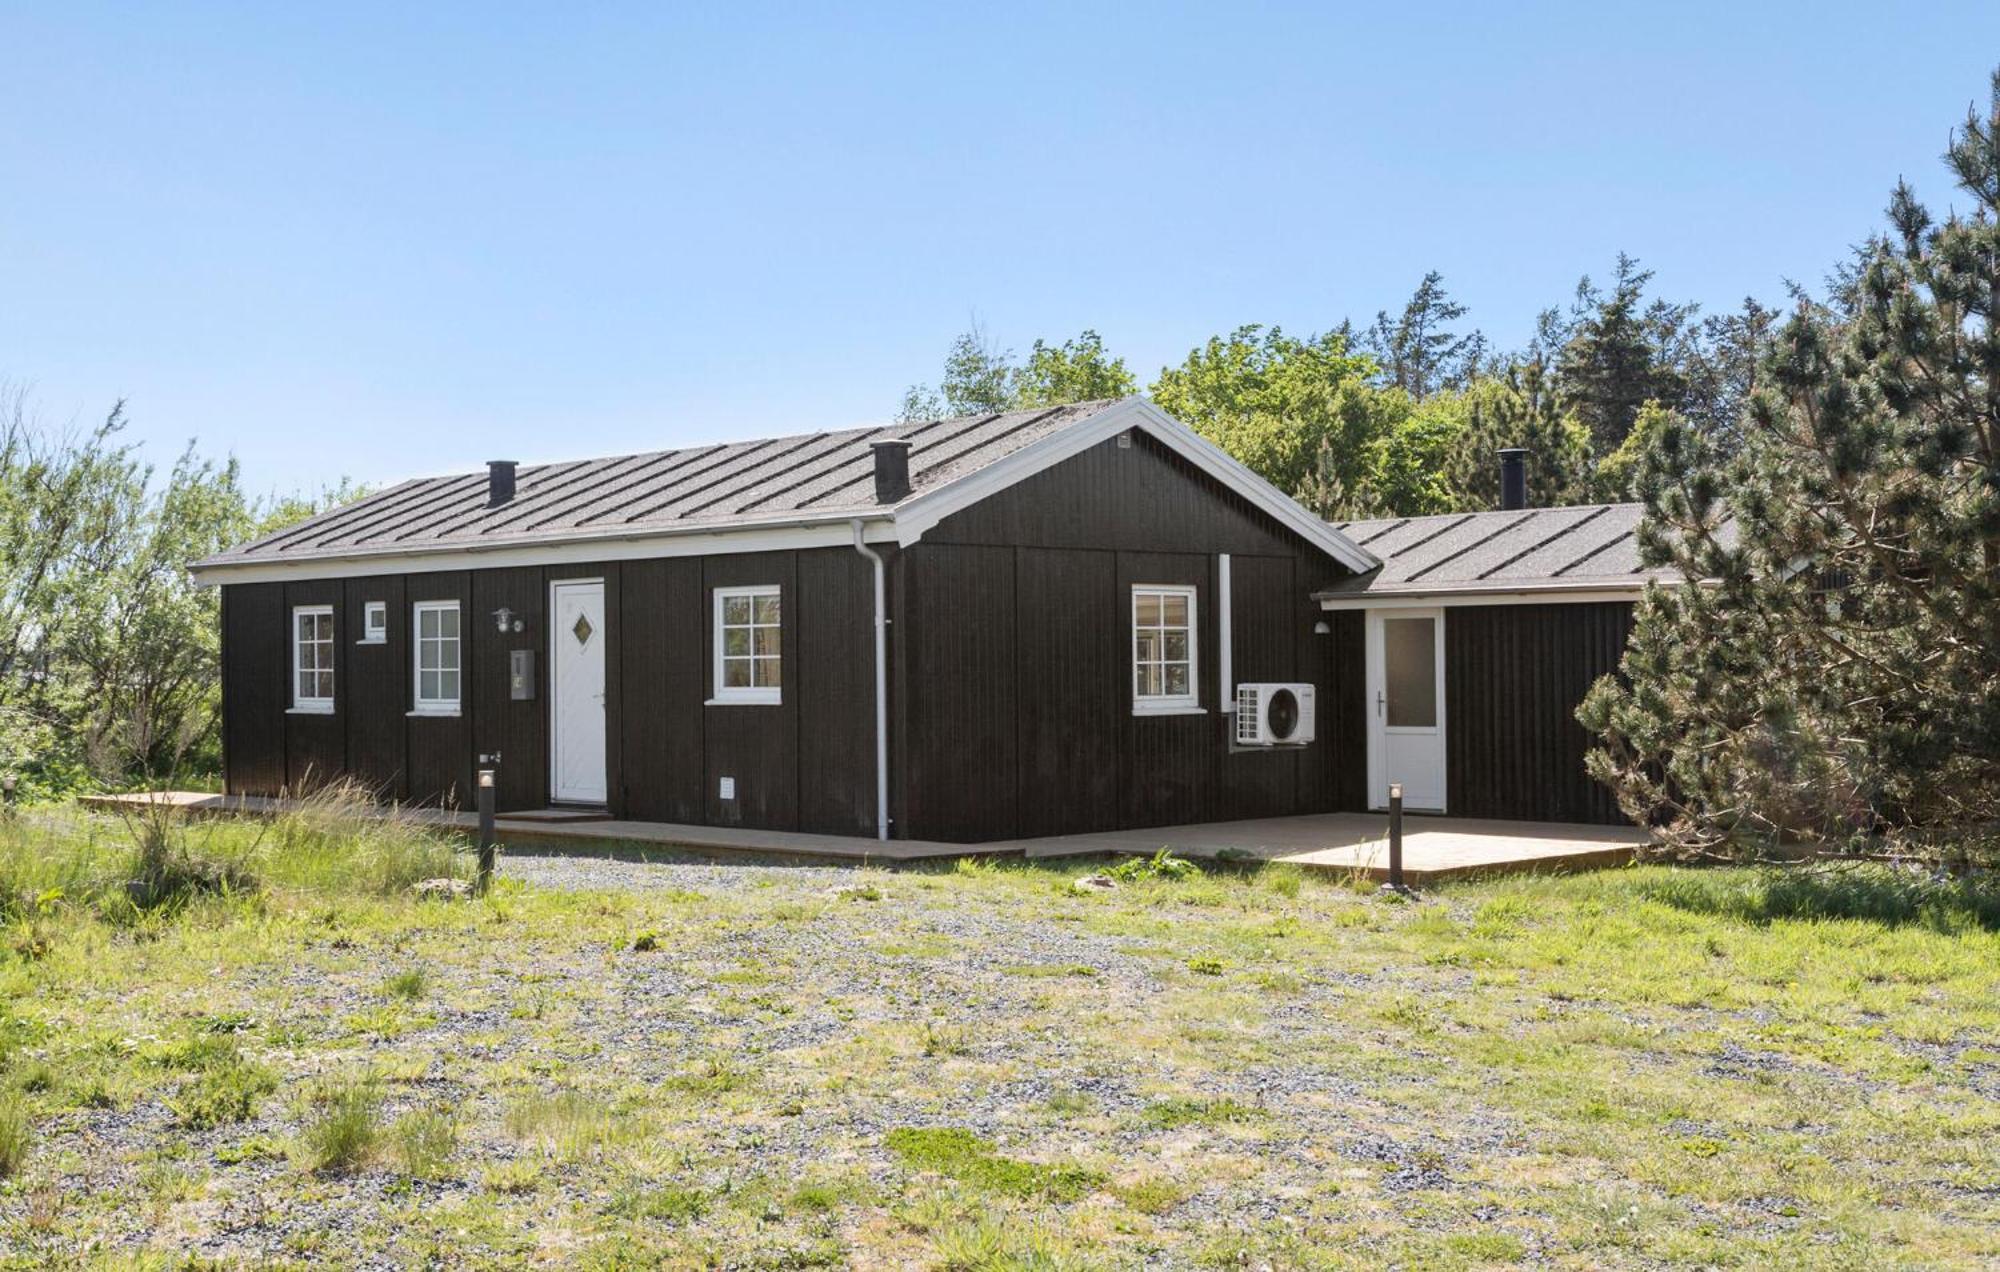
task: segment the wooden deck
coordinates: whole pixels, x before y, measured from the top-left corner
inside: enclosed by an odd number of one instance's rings
[[[644,849],[771,855],[872,864],[893,864],[975,857],[1055,858],[1100,855],[1151,855],[1163,848],[1185,857],[1210,860],[1287,862],[1318,871],[1386,879],[1386,819],[1380,815],[1340,813],[973,844],[896,840],[619,820],[559,820],[533,813],[495,819],[501,844],[543,850]],[[1405,873],[1411,884],[1489,873],[1572,870],[1624,864],[1645,841],[1645,832],[1633,828],[1409,816],[1405,817]],[[106,811],[126,811],[161,801],[197,816],[276,816],[292,809],[297,801],[189,792],[84,797],[84,805]],[[384,808],[379,813],[467,832],[477,830],[476,814],[444,810]]]

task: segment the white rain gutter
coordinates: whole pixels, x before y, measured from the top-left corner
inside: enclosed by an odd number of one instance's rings
[[[856,518],[851,522],[854,549],[871,562],[873,569],[873,594],[876,780],[877,808],[877,839],[886,842],[890,837],[888,750],[887,645],[887,621],[885,599],[885,564],[881,554],[865,545],[862,520]]]

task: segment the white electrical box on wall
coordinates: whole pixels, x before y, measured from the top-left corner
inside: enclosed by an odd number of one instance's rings
[[[719,779],[719,798],[726,801],[732,801],[736,798],[734,778],[726,776]]]

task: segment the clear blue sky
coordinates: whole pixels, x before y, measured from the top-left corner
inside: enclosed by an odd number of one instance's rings
[[[1400,303],[1430,267],[1502,344],[1522,340],[1535,313],[1626,249],[1657,270],[1661,292],[1724,309],[1749,292],[1777,302],[1784,277],[1813,282],[1873,227],[1899,173],[1941,207],[1950,197],[1937,155],[2000,55],[2000,4],[1629,5],[1594,3],[1084,9],[1065,5],[867,7],[412,5],[9,5],[0,20],[0,378],[29,384],[46,420],[90,420],[126,396],[138,435],[163,462],[189,438],[239,456],[256,491],[472,468],[489,457],[556,458],[883,420],[973,314],[1015,349],[1094,326],[1145,380],[1208,335],[1250,321],[1314,331]]]

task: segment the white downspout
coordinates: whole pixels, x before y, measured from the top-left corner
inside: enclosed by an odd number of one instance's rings
[[[1233,683],[1232,638],[1233,623],[1231,558],[1230,554],[1218,554],[1218,657],[1220,708],[1230,723],[1230,738],[1234,739],[1235,692]]]
[[[875,724],[877,827],[877,840],[887,841],[890,837],[888,750],[887,645],[887,622],[885,602],[885,564],[880,554],[867,546],[863,539],[863,523],[857,519],[851,522],[854,548],[873,564],[873,606],[875,681]]]

